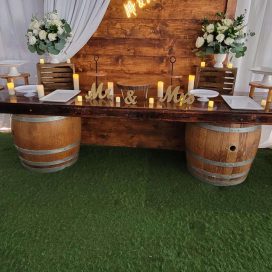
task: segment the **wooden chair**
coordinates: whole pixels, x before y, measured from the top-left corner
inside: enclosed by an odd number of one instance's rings
[[[46,92],[51,92],[57,89],[74,89],[73,82],[73,74],[75,70],[74,64],[61,63],[57,64],[42,64],[38,63],[37,65],[37,69],[38,83],[44,85],[44,88]]]
[[[202,88],[215,90],[219,92],[221,94],[226,94],[228,95],[233,94],[235,85],[237,72],[237,68],[227,68],[201,67],[197,67],[196,71],[195,88]]]

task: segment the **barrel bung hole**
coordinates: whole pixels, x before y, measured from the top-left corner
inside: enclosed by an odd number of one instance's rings
[[[236,150],[236,146],[232,145],[230,147],[230,151],[234,152]]]

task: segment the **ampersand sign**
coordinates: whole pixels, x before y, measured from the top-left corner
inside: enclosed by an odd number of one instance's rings
[[[136,93],[133,91],[127,91],[127,95],[124,100],[125,102],[125,104],[130,105],[132,104],[133,105],[137,104],[136,98],[138,97],[133,95]]]

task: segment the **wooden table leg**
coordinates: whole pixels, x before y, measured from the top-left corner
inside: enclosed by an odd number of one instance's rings
[[[25,85],[29,85],[29,80],[28,76],[25,76],[24,79]]]
[[[255,90],[255,87],[253,86],[251,86],[250,89],[249,97],[253,98]]]
[[[268,112],[269,112],[271,103],[272,101],[272,89],[269,89],[269,90],[266,103],[265,111]]]

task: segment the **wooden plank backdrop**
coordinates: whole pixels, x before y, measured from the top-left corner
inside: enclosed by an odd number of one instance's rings
[[[88,90],[95,80],[86,73],[95,69],[94,55],[99,55],[99,69],[108,73],[103,83],[110,81],[116,82],[125,79],[134,79],[151,83],[155,87],[158,80],[163,80],[166,84],[170,83],[169,75],[170,69],[169,57],[175,54],[177,61],[175,68],[175,74],[184,75],[184,82],[186,86],[188,74],[195,73],[195,65],[200,65],[200,59],[194,56],[192,52],[197,37],[201,32],[201,24],[204,17],[212,18],[216,12],[226,11],[230,15],[234,15],[237,0],[157,0],[142,10],[138,9],[138,18],[127,18],[123,6],[126,0],[112,0],[101,24],[96,32],[88,42],[76,55],[73,59],[77,71],[80,75],[81,90]],[[184,148],[184,124],[162,122],[159,126],[151,122],[143,121],[139,123],[127,119],[123,120],[103,118],[99,120],[91,118],[83,119],[82,143],[115,146],[162,148],[180,150]]]
[[[101,24],[95,34],[81,50],[76,55],[73,60],[80,74],[82,88],[88,89],[95,78],[87,76],[86,72],[95,69],[95,64],[93,60],[93,55],[96,54],[100,56],[99,66],[101,70],[106,71],[108,75],[105,81],[116,81],[127,78],[133,78],[141,80],[146,80],[155,85],[158,80],[169,81],[168,75],[170,71],[169,57],[174,54],[177,58],[175,73],[187,76],[194,71],[193,65],[199,65],[200,60],[191,52],[195,45],[196,38],[201,31],[201,23],[204,17],[212,18],[216,12],[230,10],[233,14],[234,1],[220,0],[157,0],[142,10],[138,9],[138,17],[134,18],[127,18],[123,5],[127,1],[123,0],[112,0]]]

